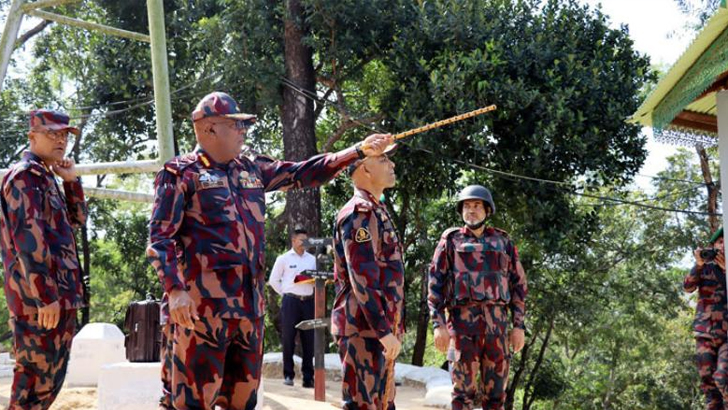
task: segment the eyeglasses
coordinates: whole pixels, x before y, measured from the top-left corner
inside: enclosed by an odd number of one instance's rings
[[[244,129],[248,129],[252,127],[254,125],[254,121],[250,120],[234,120],[236,129],[240,130]]]
[[[66,130],[62,130],[64,131],[48,131],[44,132],[44,136],[45,135],[50,139],[54,141],[59,141],[64,140],[62,141],[69,142],[73,140],[73,139],[70,132]]]

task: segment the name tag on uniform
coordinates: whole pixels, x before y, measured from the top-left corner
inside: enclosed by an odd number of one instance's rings
[[[244,171],[240,173],[239,180],[241,187],[246,189],[263,188],[262,181],[254,175],[250,175],[248,172]]]
[[[290,269],[294,269],[298,266],[296,265],[290,265],[289,267]]]
[[[216,188],[225,186],[225,182],[219,177],[215,175],[205,173],[200,176],[199,181],[201,189],[205,189]]]

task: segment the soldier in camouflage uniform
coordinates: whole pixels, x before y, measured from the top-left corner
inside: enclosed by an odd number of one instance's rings
[[[385,205],[380,200],[383,190],[395,186],[394,165],[385,154],[359,161],[351,166],[350,171],[354,185],[354,196],[338,213],[334,231],[336,297],[332,313],[332,333],[337,342],[342,363],[342,379],[343,407],[347,410],[371,410],[394,409],[394,375],[387,372],[387,362],[395,360],[399,353],[404,330],[403,299],[404,269],[401,244]],[[388,390],[392,396],[383,398]]]
[[[483,392],[482,405],[483,410],[500,410],[504,407],[511,349],[517,353],[524,346],[524,328],[525,300],[527,292],[526,277],[518,257],[517,248],[503,230],[485,226],[485,220],[495,212],[495,205],[488,189],[478,185],[471,185],[462,190],[458,197],[457,208],[466,226],[445,230],[435,250],[429,273],[428,303],[435,334],[435,347],[447,353],[453,385],[452,410],[472,409],[479,390]],[[509,311],[513,329],[508,333]],[[480,373],[480,385],[476,382]]]
[[[713,410],[728,408],[728,393],[726,385],[728,384],[728,343],[726,343],[726,287],[725,264],[723,231],[721,227],[710,239],[712,246],[720,251],[713,261],[704,261],[700,254],[700,248],[694,251],[696,262],[694,266],[685,278],[683,286],[686,292],[691,293],[698,289],[698,300],[693,327],[696,343],[696,360],[701,382],[701,389],[705,395],[706,409]]]
[[[155,198],[150,225],[150,244],[147,250],[148,258],[158,274],[169,300],[173,345],[171,376],[172,400],[175,409],[213,409],[216,404],[228,409],[253,409],[256,405],[262,358],[265,270],[264,238],[265,192],[319,186],[336,176],[342,168],[367,155],[378,155],[393,139],[387,135],[368,136],[363,147],[356,146],[333,154],[323,154],[299,163],[274,160],[260,155],[240,155],[247,130],[256,121],[256,116],[241,113],[235,101],[227,94],[215,92],[203,97],[192,115],[196,136],[200,149],[167,162],[155,179]],[[183,271],[178,266],[179,259],[183,259]]]
[[[10,312],[16,362],[9,409],[48,409],[57,396],[64,381],[73,336],[75,331],[77,310],[85,305],[81,273],[72,229],[85,223],[87,211],[81,184],[77,178],[73,160],[64,158],[70,133],[78,135],[79,129],[69,126],[69,116],[51,110],[35,110],[30,115],[30,151],[25,153],[21,161],[13,165],[3,179],[2,186],[0,223],[2,255],[4,267],[4,291]],[[54,177],[59,176],[63,181],[63,194]]]

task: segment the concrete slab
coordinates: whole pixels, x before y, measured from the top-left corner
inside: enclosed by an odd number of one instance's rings
[[[74,338],[67,372],[66,385],[70,387],[97,387],[99,375],[103,366],[114,363],[125,362],[124,335],[117,326],[107,323],[90,323],[83,327]]]

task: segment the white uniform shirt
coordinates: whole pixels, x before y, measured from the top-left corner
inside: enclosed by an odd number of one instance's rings
[[[310,283],[306,284],[295,284],[294,279],[298,274],[305,270],[316,270],[316,261],[314,256],[309,253],[304,251],[303,255],[300,256],[292,249],[287,252],[277,257],[270,276],[269,283],[276,292],[281,295],[288,293],[294,294],[300,296],[309,296],[313,294],[314,290],[314,285]]]

